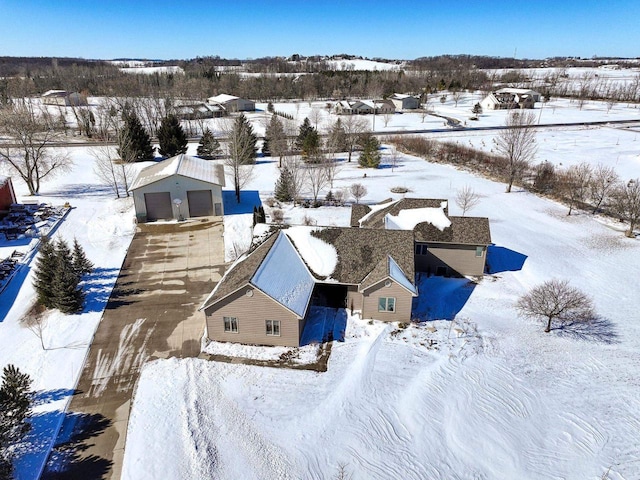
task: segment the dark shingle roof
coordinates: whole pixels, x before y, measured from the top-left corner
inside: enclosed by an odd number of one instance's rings
[[[351,227],[359,227],[359,220],[371,211],[370,207],[366,205],[362,204],[352,204],[351,209],[351,216],[350,223]]]
[[[489,224],[489,219],[485,217],[464,217],[450,216],[451,226],[441,231],[430,223],[424,222],[417,225],[414,230],[415,236],[415,240],[419,242],[430,242],[481,245],[487,245],[491,243],[491,238]]]
[[[362,227],[371,228],[385,228],[384,218],[388,213],[396,217],[401,210],[423,208],[439,208],[444,201],[448,205],[447,200],[441,199],[431,199],[405,198],[393,203],[392,203],[387,207],[378,210],[370,215],[366,220],[362,222]],[[448,215],[448,207],[444,207],[444,211],[445,215]],[[352,205],[352,226],[354,214]],[[359,223],[356,221],[355,226]],[[363,214],[358,220],[364,216]]]
[[[264,259],[270,250],[278,235],[277,232],[269,237],[258,247],[245,258],[239,261],[225,274],[211,294],[205,301],[201,309],[209,306],[228,295],[249,282]]]
[[[412,231],[396,231],[330,227],[311,233],[313,235],[334,246],[338,255],[338,261],[331,278],[341,283],[350,284],[359,284],[375,269],[380,266],[380,277],[376,281],[384,278],[388,273],[386,265],[387,257],[391,256],[402,270],[410,281],[414,282],[414,244]]]

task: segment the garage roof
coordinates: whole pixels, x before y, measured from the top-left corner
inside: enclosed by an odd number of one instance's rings
[[[216,185],[225,186],[224,167],[220,164],[198,158],[181,154],[144,168],[141,170],[129,190],[134,190],[139,188],[175,175],[178,175],[199,180]]]

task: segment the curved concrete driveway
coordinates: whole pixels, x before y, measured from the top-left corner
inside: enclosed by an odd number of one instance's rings
[[[115,286],[93,340],[76,392],[71,401],[57,441],[52,452],[44,478],[120,478],[131,399],[142,365],[147,361],[159,358],[198,356],[204,327],[204,314],[196,311],[224,273],[224,252],[221,220],[216,217],[175,224],[142,224],[133,239]]]

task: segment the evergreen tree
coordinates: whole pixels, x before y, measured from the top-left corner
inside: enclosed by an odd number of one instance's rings
[[[476,116],[482,114],[483,110],[481,105],[479,104],[481,103],[476,103],[473,108],[472,111],[472,113],[476,115]]]
[[[80,278],[84,275],[92,273],[94,266],[92,262],[87,258],[84,250],[75,237],[74,238],[72,257],[72,264],[74,273]]]
[[[338,118],[332,127],[329,133],[328,139],[328,143],[329,147],[332,152],[344,152],[349,149],[347,139],[347,135],[340,118]]]
[[[286,153],[287,147],[287,140],[282,121],[275,115],[273,115],[270,120],[269,124],[266,129],[265,136],[265,143],[267,146],[267,150],[270,155],[278,156],[281,160],[282,156]],[[263,154],[265,151],[265,146],[263,146]]]
[[[263,156],[271,156],[270,143],[269,138],[266,134],[262,145],[261,151]]]
[[[299,133],[295,141],[295,145],[297,149],[303,152],[303,155],[308,156],[316,152],[313,149],[319,147],[319,139],[317,131],[311,124],[309,119],[306,116],[303,123],[299,128]],[[315,137],[315,138],[308,139],[308,137]],[[305,152],[305,146],[307,150]]]
[[[21,441],[32,427],[26,420],[31,414],[32,402],[31,379],[28,375],[23,373],[16,367],[10,364],[3,369],[2,385],[0,387],[0,479],[12,479],[13,467],[10,447]]]
[[[293,200],[294,195],[294,191],[293,178],[290,171],[287,167],[282,167],[279,178],[276,182],[274,194],[275,198],[279,201],[284,202],[288,202]]]
[[[149,135],[144,128],[134,111],[127,109],[123,113],[123,117],[124,125],[118,137],[118,145],[119,143],[118,153],[123,160],[128,162],[148,160],[154,158],[154,149],[151,144],[151,140]]]
[[[251,125],[244,114],[240,114],[234,123],[232,134],[229,140],[230,150],[235,161],[241,165],[254,164],[257,147],[257,138]]]
[[[74,270],[73,257],[68,245],[64,240],[60,239],[56,243],[55,250],[56,258],[54,279],[52,283],[53,302],[53,306],[64,313],[77,313],[81,311],[84,305],[84,293],[81,287],[79,286],[80,278]]]
[[[54,278],[56,267],[56,255],[55,248],[51,241],[45,235],[41,240],[38,258],[35,267],[35,277],[33,283],[36,291],[38,303],[48,308],[54,307],[54,297],[52,289],[52,285]]]
[[[221,154],[221,147],[220,142],[216,139],[208,127],[204,132],[200,140],[199,144],[197,148],[197,155],[205,159],[212,159]]]
[[[313,159],[320,151],[320,138],[316,129],[312,127],[312,130],[308,133],[304,139],[302,146],[302,155],[307,159]]]
[[[159,150],[159,154],[166,157],[172,157],[176,155],[186,153],[187,149],[187,137],[176,115],[170,114],[163,118],[158,132]]]
[[[363,150],[360,155],[359,159],[359,163],[362,167],[369,168],[378,168],[381,160],[381,155],[379,149],[380,145],[376,137],[368,133],[362,136],[359,142]]]

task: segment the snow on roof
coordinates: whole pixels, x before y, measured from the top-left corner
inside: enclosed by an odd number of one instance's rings
[[[450,226],[451,222],[444,211],[447,205],[447,201],[441,203],[439,208],[428,208],[405,209],[400,211],[396,217],[388,213],[385,217],[385,228],[389,230],[413,230],[417,224],[427,222],[433,225],[441,231]]]
[[[41,95],[43,96],[41,97],[58,97],[65,96],[69,93],[65,90],[49,90]]]
[[[251,279],[253,285],[286,307],[300,317],[304,316],[312,294],[315,282],[312,276],[287,235],[281,232],[267,255]]]
[[[416,287],[406,276],[402,270],[391,256],[388,256],[389,267],[389,276],[398,283],[404,287],[412,293],[412,294],[417,295],[417,291]]]
[[[338,262],[338,254],[334,246],[312,235],[311,232],[319,229],[316,227],[297,226],[286,229],[285,233],[292,241],[295,247],[311,271],[319,277],[330,277],[334,271]]]
[[[225,186],[224,169],[222,165],[209,161],[181,154],[142,169],[130,188],[132,190],[161,180],[176,174],[214,184]]]
[[[412,95],[406,94],[393,93],[392,98],[400,100],[408,98],[412,98]]]
[[[399,199],[394,201],[390,202],[373,205],[369,205],[370,211],[365,215],[359,219],[359,222],[360,226],[367,220],[375,213],[380,210],[387,208],[396,203],[397,203],[403,199]]]
[[[211,97],[207,100],[210,102],[221,103],[225,103],[234,100],[239,99],[239,97],[227,94],[219,94],[219,95]]]
[[[518,88],[505,87],[500,89],[495,92],[498,93],[502,93],[523,94],[532,94],[539,95],[539,93],[535,91],[530,89]]]

